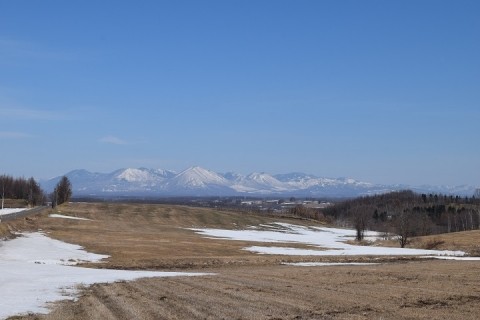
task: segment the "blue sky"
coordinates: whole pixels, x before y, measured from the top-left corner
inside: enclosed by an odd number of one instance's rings
[[[480,1],[261,1],[23,1],[0,1],[0,173],[47,178],[80,168],[105,173],[123,167],[144,167],[180,170],[192,165],[199,165],[218,172],[234,171],[242,173],[257,171],[280,173],[299,171],[330,177],[349,177],[377,183],[480,185],[480,40]]]

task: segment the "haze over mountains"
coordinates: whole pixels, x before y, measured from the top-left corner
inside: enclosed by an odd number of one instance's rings
[[[293,173],[272,175],[267,173],[253,173],[246,175],[230,172],[222,174],[196,166],[178,173],[169,170],[141,168],[133,168],[121,169],[108,173],[94,173],[83,169],[72,171],[66,174],[72,183],[74,196],[110,197],[125,196],[160,197],[165,196],[290,196],[313,197],[353,197],[365,195],[383,193],[396,190],[409,189],[419,192],[426,192],[465,195],[472,196],[475,187],[469,186],[448,187],[442,186],[425,186],[415,187],[404,185],[382,185],[363,182],[348,178],[324,178],[299,172]],[[58,177],[41,182],[42,188],[48,192],[52,190],[61,177]]]

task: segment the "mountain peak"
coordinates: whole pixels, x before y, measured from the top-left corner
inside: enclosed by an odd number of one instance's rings
[[[198,166],[193,166],[188,168],[175,176],[169,184],[176,187],[181,186],[189,188],[206,188],[210,184],[216,185],[227,186],[228,182],[225,178],[214,172],[203,168]]]
[[[143,168],[138,169],[132,168],[127,168],[122,171],[116,178],[119,180],[124,180],[130,182],[140,182],[145,181],[152,180],[151,174],[150,173],[147,169]]]
[[[73,170],[65,175],[71,180],[74,195],[81,196],[129,195],[140,196],[221,196],[242,195],[263,196],[267,195],[276,196],[339,197],[353,197],[371,194],[378,194],[401,189],[411,189],[417,192],[429,192],[464,195],[473,195],[475,188],[470,186],[452,187],[434,187],[430,186],[412,187],[401,185],[379,185],[348,178],[322,178],[300,172],[273,175],[263,172],[255,172],[245,176],[233,172],[229,172],[222,175],[199,166],[192,166],[179,173],[161,169],[135,168],[124,168],[108,173],[93,173],[86,170]],[[51,192],[60,179],[60,176],[46,181],[41,181],[42,186],[47,192]]]
[[[188,168],[183,171],[184,172],[194,172],[199,173],[206,172],[210,172],[210,170],[203,168],[199,166],[192,166]]]

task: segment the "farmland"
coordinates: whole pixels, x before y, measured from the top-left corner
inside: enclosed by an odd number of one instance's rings
[[[479,261],[444,261],[405,256],[318,256],[260,255],[243,249],[258,243],[246,240],[229,241],[200,235],[193,228],[208,228],[234,230],[244,230],[253,226],[260,227],[278,222],[279,218],[219,211],[212,209],[140,204],[74,203],[57,207],[55,212],[48,210],[42,214],[1,225],[4,237],[13,231],[36,231],[40,229],[53,238],[83,246],[87,251],[111,256],[101,264],[85,264],[86,267],[139,270],[203,272],[214,274],[199,277],[148,278],[127,282],[123,281],[110,284],[96,284],[81,290],[79,300],[56,303],[49,314],[19,316],[14,319],[302,319],[427,319],[447,317],[451,319],[475,319],[480,310],[480,291],[478,287]],[[474,251],[480,243],[480,233],[473,231],[466,233],[450,234],[434,240],[441,244],[439,249]],[[283,265],[287,262],[372,262],[377,264],[312,267]],[[282,223],[304,226],[323,227],[321,223],[303,220],[282,219]],[[290,248],[311,249],[311,245],[303,243],[289,243]],[[416,239],[412,244],[422,248],[424,243],[430,243],[431,239]],[[88,220],[58,218],[60,215]],[[273,247],[286,245],[281,243],[269,243]],[[58,217],[49,217],[54,212]]]

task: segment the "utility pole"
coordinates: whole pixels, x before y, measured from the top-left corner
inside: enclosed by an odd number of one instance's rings
[[[5,185],[3,179],[2,180],[2,203],[1,208],[3,211],[4,207],[4,203],[5,191]]]

